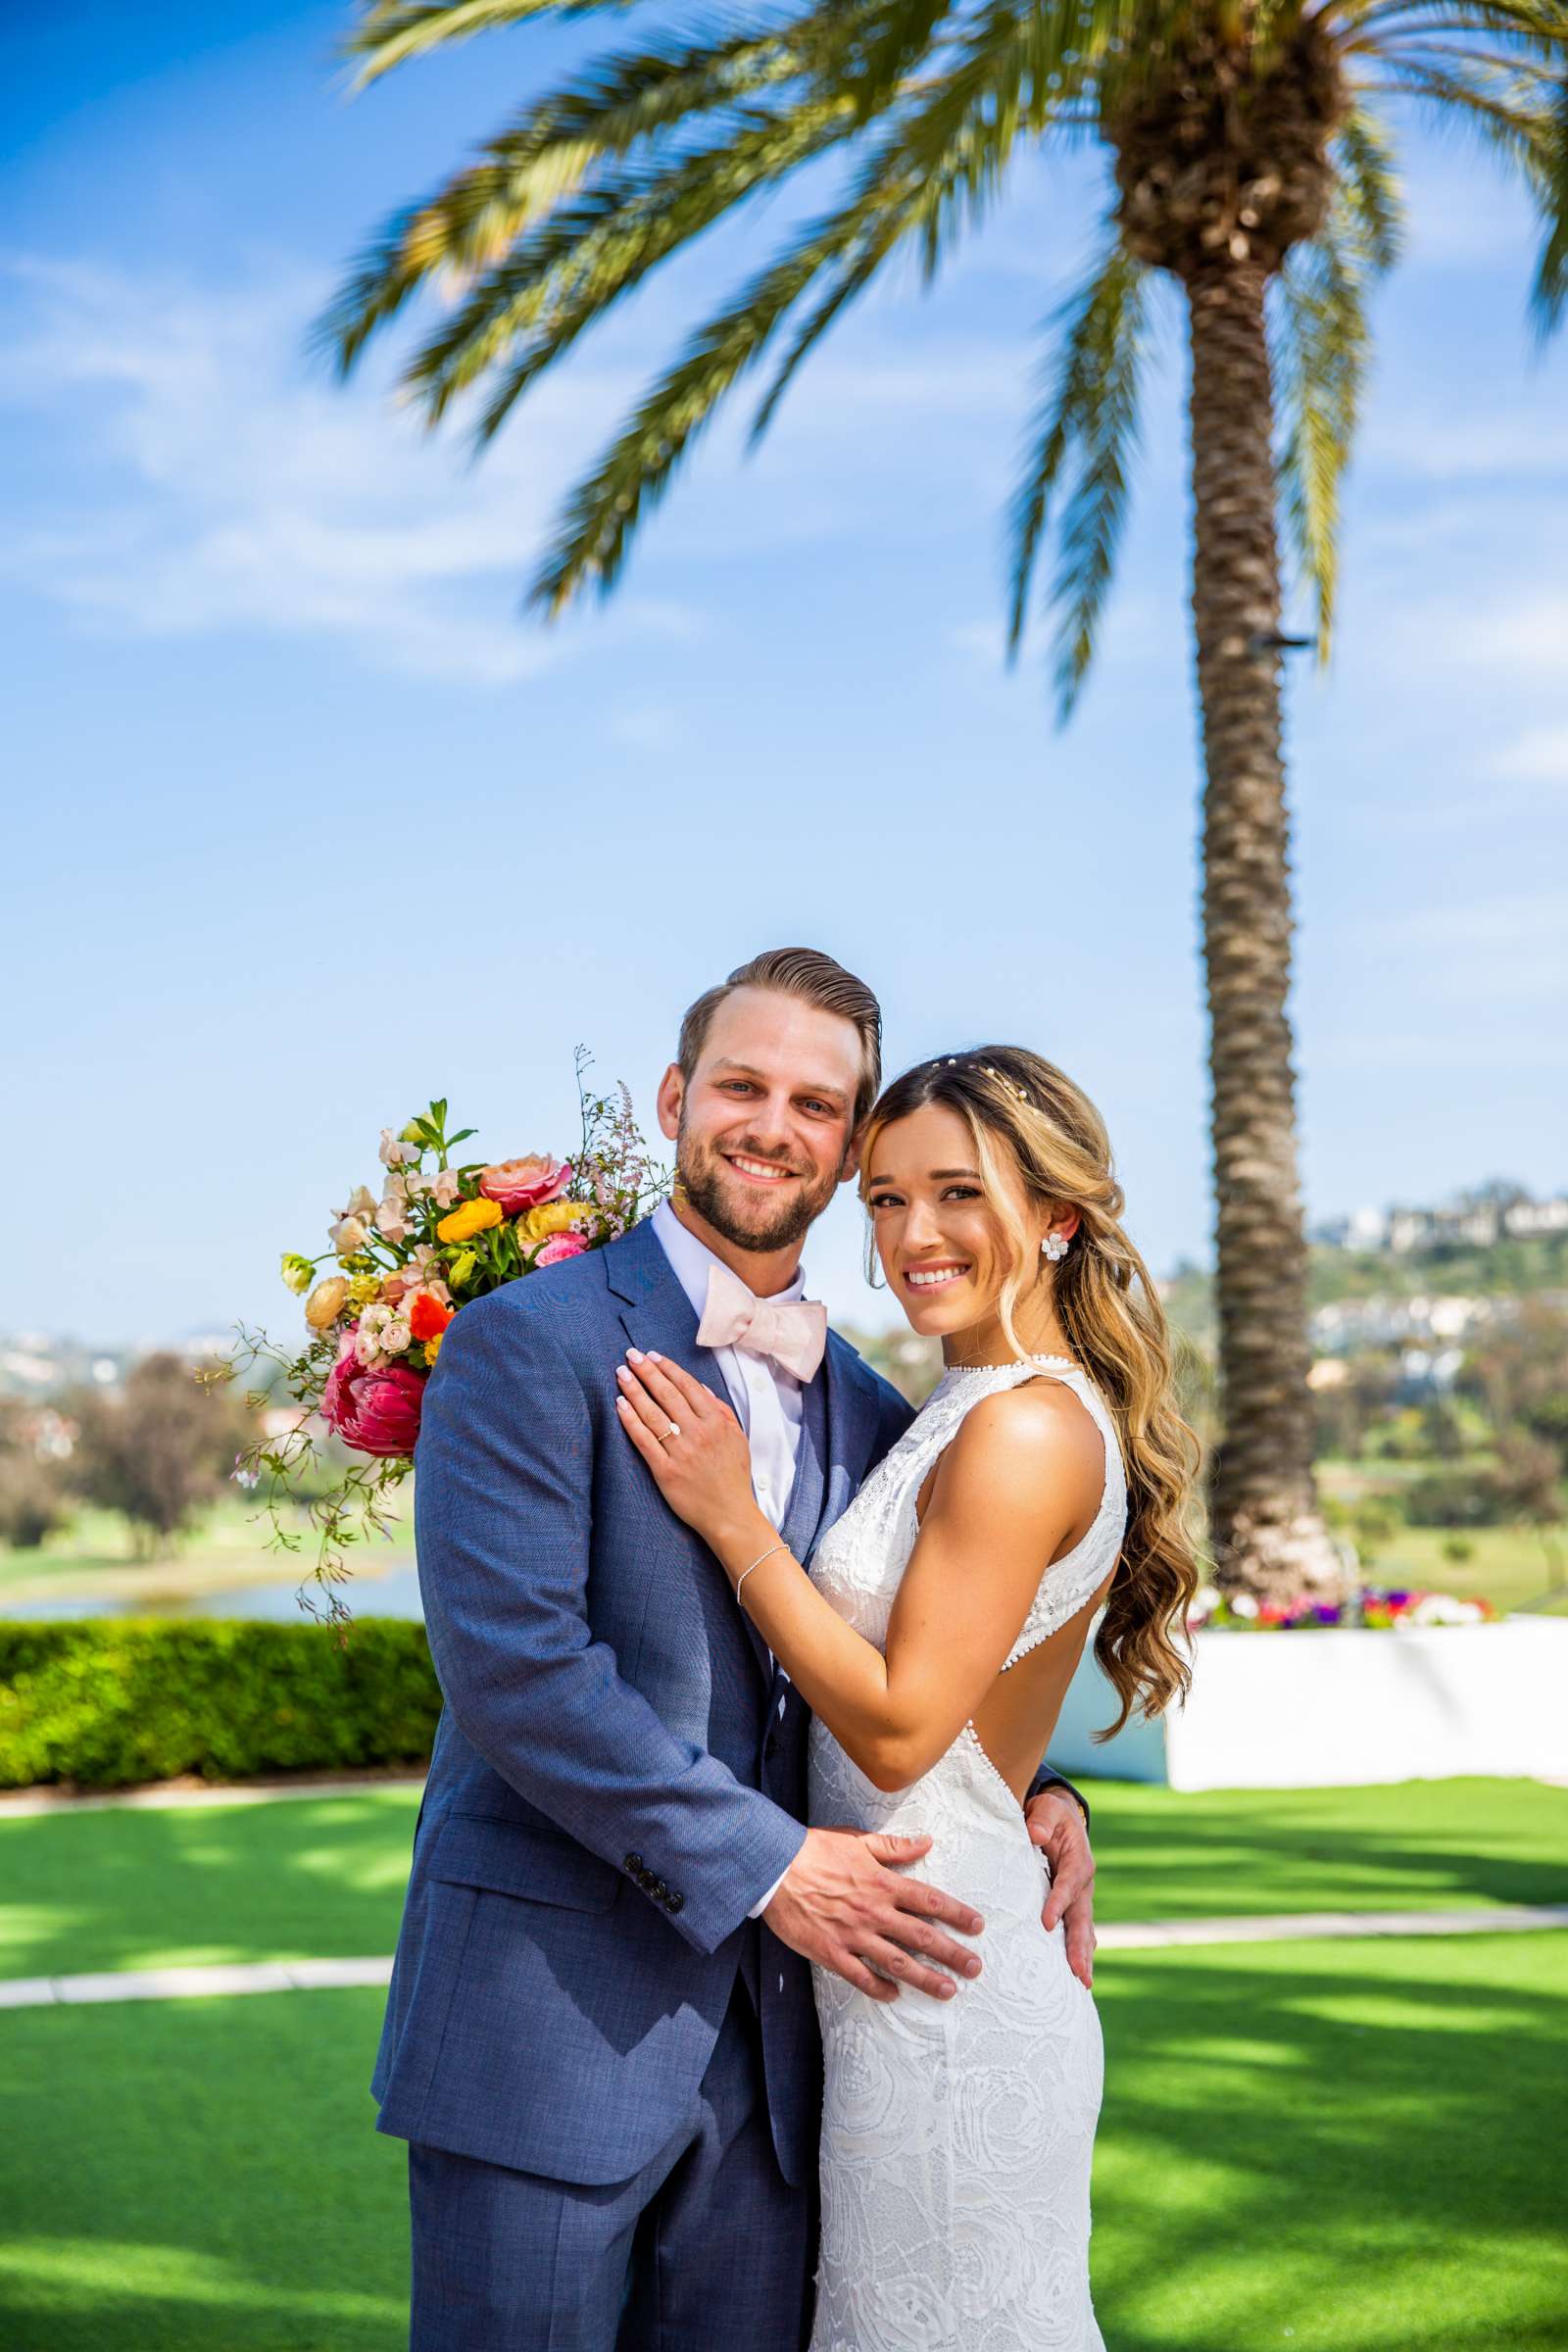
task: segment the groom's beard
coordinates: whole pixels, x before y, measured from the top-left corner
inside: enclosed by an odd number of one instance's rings
[[[831,1202],[842,1173],[842,1165],[813,1182],[804,1177],[789,1182],[784,1199],[775,1201],[728,1172],[724,1159],[711,1145],[691,1135],[683,1119],[677,1138],[676,1174],[687,1200],[715,1232],[737,1249],[759,1253],[776,1251],[801,1242],[813,1222]],[[728,1150],[766,1160],[779,1157],[775,1150],[748,1138],[725,1142]]]

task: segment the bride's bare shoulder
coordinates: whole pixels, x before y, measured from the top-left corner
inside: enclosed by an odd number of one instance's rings
[[[1046,1378],[1035,1378],[986,1396],[971,1405],[949,1447],[939,1487],[966,1507],[984,1497],[990,1508],[1059,1515],[1063,1503],[1097,1500],[1105,1470],[1104,1441],[1091,1412],[1067,1385]]]

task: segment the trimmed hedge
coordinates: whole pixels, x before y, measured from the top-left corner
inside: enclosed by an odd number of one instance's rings
[[[0,1788],[68,1781],[79,1788],[110,1788],[190,1774],[220,1782],[297,1770],[428,1763],[442,1699],[419,1622],[372,1618],[352,1624],[345,1648],[325,1626],[233,1620],[122,1619],[0,1624]]]

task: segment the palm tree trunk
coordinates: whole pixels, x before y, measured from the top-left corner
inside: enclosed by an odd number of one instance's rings
[[[1217,1298],[1223,1434],[1214,1464],[1211,1503],[1215,1569],[1220,1586],[1276,1595],[1338,1589],[1343,1573],[1317,1509],[1312,1473],[1313,1412],[1308,1385],[1307,1256],[1298,1168],[1293,1042],[1287,1009],[1293,934],[1277,647],[1258,642],[1280,627],[1272,396],[1264,315],[1265,268],[1224,256],[1187,275],[1192,346],[1191,421],[1195,514],[1194,602],[1204,764],[1202,897],[1217,1211]]]

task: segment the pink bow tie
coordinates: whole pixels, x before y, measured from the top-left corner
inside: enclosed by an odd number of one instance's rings
[[[816,1301],[778,1302],[755,1297],[741,1281],[720,1264],[710,1267],[707,1298],[697,1337],[699,1345],[708,1348],[735,1347],[768,1357],[804,1384],[814,1377],[825,1351],[827,1325],[826,1305]]]

